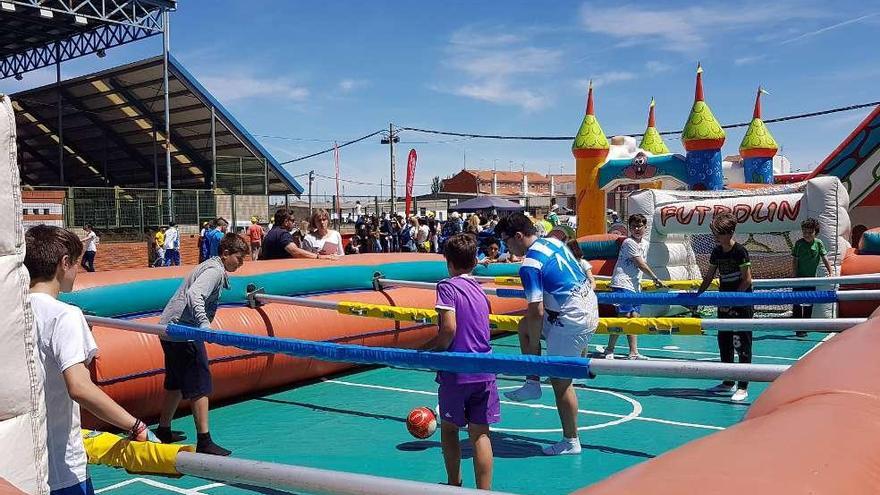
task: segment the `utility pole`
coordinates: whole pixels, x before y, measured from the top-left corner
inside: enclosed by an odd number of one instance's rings
[[[389,123],[389,133],[387,138],[382,138],[381,144],[389,144],[391,175],[391,193],[390,200],[392,213],[396,212],[396,169],[395,162],[394,143],[399,142],[399,136],[394,131],[392,123]]]
[[[309,172],[308,195],[308,203],[309,215],[311,215],[313,211],[312,202],[312,191],[314,180],[315,172],[313,170]]]

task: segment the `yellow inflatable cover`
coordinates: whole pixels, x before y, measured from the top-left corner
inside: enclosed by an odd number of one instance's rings
[[[662,334],[685,335],[702,335],[701,319],[695,318],[677,318],[663,317],[651,318],[644,317],[640,318],[600,318],[596,333],[633,334]],[[437,312],[433,309],[411,308],[355,302],[339,302],[336,310],[341,314],[437,324],[438,320]],[[503,315],[491,314],[489,318],[490,328],[501,331],[516,331],[522,316]]]
[[[81,430],[89,464],[99,464],[124,469],[131,474],[147,474],[177,477],[182,475],[176,471],[175,465],[177,453],[181,451],[195,452],[194,446],[188,445],[164,444],[149,442],[140,442],[132,441],[111,433],[87,430]]]

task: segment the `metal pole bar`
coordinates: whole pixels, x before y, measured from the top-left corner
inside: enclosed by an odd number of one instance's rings
[[[258,302],[270,302],[323,309],[337,310],[338,306],[338,302],[319,300],[301,297],[296,297],[260,294],[255,294],[254,297]]]
[[[211,124],[210,128],[211,138],[212,172],[211,185],[211,189],[216,189],[217,171],[217,165],[216,120],[216,111],[213,105],[211,107]]]
[[[719,379],[749,381],[772,381],[788,368],[783,365],[741,364],[666,360],[662,361],[612,361],[600,359],[587,359],[583,361],[590,371],[600,374],[652,377],[670,377],[704,379]],[[89,324],[163,336],[167,335],[165,325],[145,323],[128,320],[91,316],[85,316]],[[316,301],[302,298],[254,294],[257,299],[329,309],[335,309],[336,303],[329,301]]]
[[[394,137],[393,124],[389,123],[389,136],[390,164],[391,168],[390,172],[391,176],[390,185],[391,190],[390,205],[392,216],[396,210],[396,171],[394,149]]]
[[[598,374],[651,377],[686,378],[770,382],[774,380],[789,368],[785,365],[777,365],[703,362],[693,361],[651,361],[591,359],[589,365],[592,372]]]
[[[880,300],[880,290],[855,290],[851,291],[837,291],[837,297],[838,301],[852,301],[875,300]],[[438,284],[431,282],[423,282],[381,278],[376,281],[383,285],[390,285],[426,289],[435,289]],[[498,288],[482,287],[485,294],[492,295],[497,295]],[[513,297],[509,292],[505,297]],[[492,278],[490,277],[479,277],[480,279],[485,278]],[[650,304],[646,302],[642,304]]]
[[[174,214],[172,208],[172,183],[171,160],[170,121],[169,87],[168,66],[168,55],[170,48],[170,30],[169,21],[170,17],[167,10],[163,10],[163,81],[164,103],[165,137],[165,146],[168,206],[169,221],[174,221]]]
[[[63,99],[61,87],[61,63],[60,42],[55,42],[56,76],[57,101],[58,121],[58,137],[59,171],[60,185],[65,185],[64,155],[63,117]]]
[[[816,278],[790,278],[768,279],[757,279],[753,280],[753,287],[763,289],[769,288],[804,287],[813,287],[821,285],[848,285],[871,284],[880,284],[880,273],[876,274],[866,274]],[[494,282],[496,277],[488,276],[475,276],[474,278],[480,282]],[[611,277],[598,275],[594,277],[598,280],[610,280]]]
[[[87,322],[92,325],[100,325],[100,326],[156,335],[163,336],[167,335],[165,325],[145,323],[136,321],[86,315],[85,317]]]
[[[477,490],[367,475],[258,461],[185,452],[177,454],[175,467],[179,473],[232,483],[240,483],[300,493],[339,495],[407,495],[417,493],[421,495],[455,495],[459,494],[502,495],[502,492]]]
[[[842,331],[854,326],[866,322],[866,318],[807,319],[781,318],[763,318],[761,319],[721,319],[701,320],[701,324],[704,330],[727,331],[764,331],[768,332],[799,331],[823,332],[828,333]]]

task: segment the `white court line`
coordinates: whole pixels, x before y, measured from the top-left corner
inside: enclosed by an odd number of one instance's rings
[[[182,488],[145,478],[138,477],[109,486],[94,491],[96,494],[115,489],[138,482],[154,487],[177,493],[184,495],[205,495],[195,489],[190,489]]]
[[[214,483],[198,486],[190,489],[190,490],[199,492],[210,489],[222,487],[227,486],[225,483],[215,482],[217,483]]]
[[[432,396],[436,397],[436,392],[433,392],[378,385],[357,383],[331,379],[324,379],[322,381],[341,385],[406,393]],[[682,422],[638,416],[631,419],[633,420],[660,423],[671,425],[713,430],[722,430],[726,428],[712,425]],[[501,404],[538,409],[556,410],[555,406],[540,404],[532,404],[508,401],[500,401]],[[626,415],[597,411],[579,409],[578,413],[600,416],[619,418],[628,417]]]
[[[832,338],[837,334],[834,333],[828,333],[822,340],[818,342],[805,353],[800,357],[802,358],[806,356],[812,352],[821,345],[826,342]]]
[[[132,484],[141,480],[141,478],[132,478],[106,487],[95,490],[96,494],[115,489],[120,488]]]

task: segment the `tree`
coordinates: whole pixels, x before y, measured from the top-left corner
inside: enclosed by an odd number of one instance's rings
[[[441,181],[439,176],[435,176],[432,180],[431,187],[431,193],[434,194],[438,194],[441,190]]]

